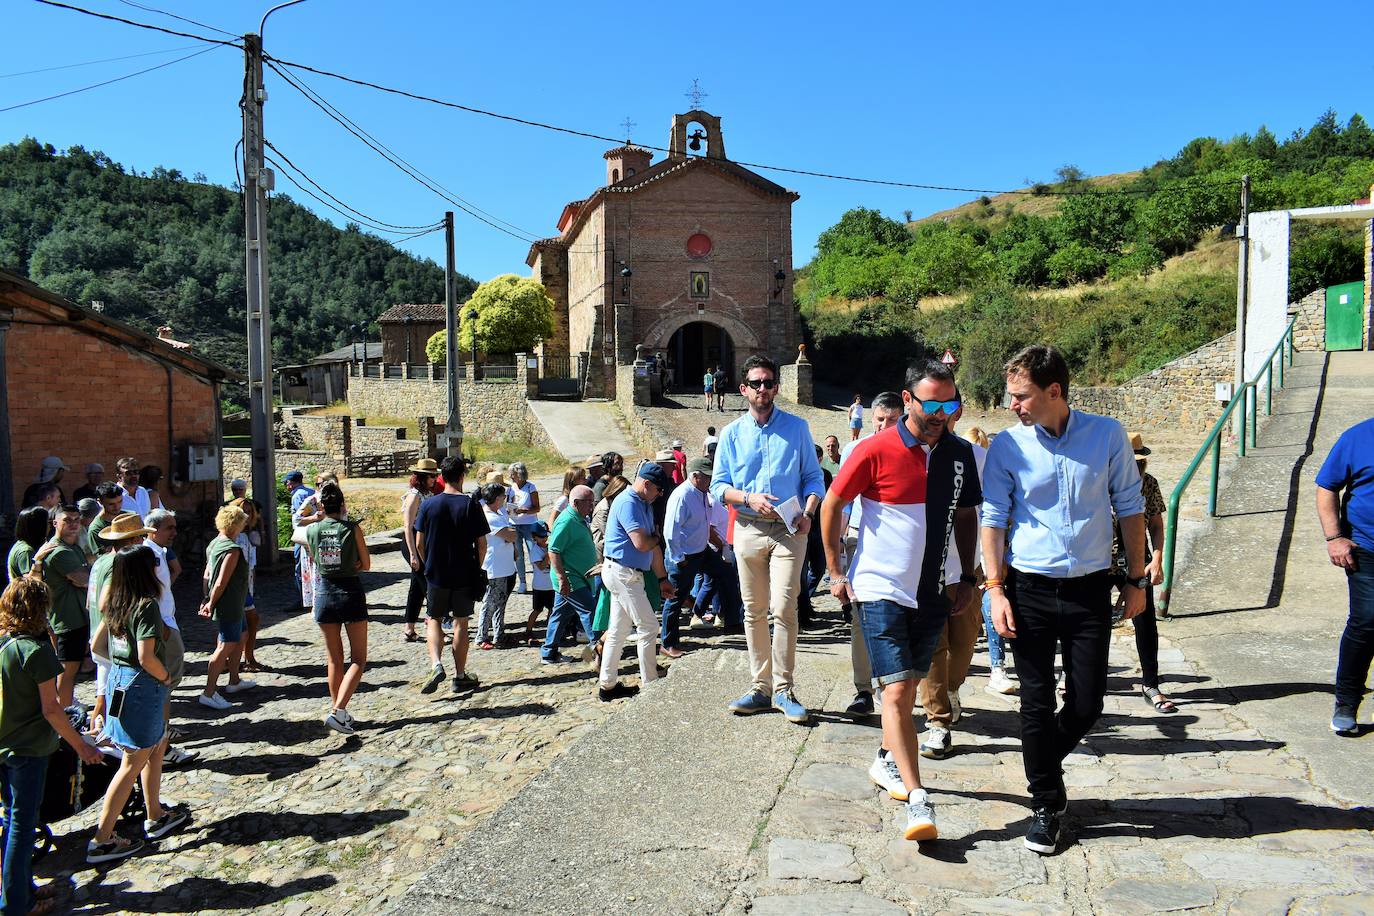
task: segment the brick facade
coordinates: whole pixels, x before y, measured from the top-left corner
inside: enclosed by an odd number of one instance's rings
[[[559,341],[570,353],[590,353],[589,389],[616,398],[618,369],[634,362],[636,346],[665,351],[675,364],[674,334],[697,321],[707,325],[708,340],[683,352],[689,365],[673,365],[679,385],[700,378],[723,329],[733,350],[732,379],[747,356],[760,352],[783,364],[793,361],[801,334],[792,297],[791,205],[799,195],[725,159],[718,119],[699,111],[675,117],[673,141],[686,142],[686,125],[697,123],[707,131],[707,155],[689,156],[680,142],[667,158],[653,165],[650,151],[628,146],[606,152],[607,185],[563,208],[559,237],[535,243],[526,262],[554,298]],[[688,240],[701,235],[710,241],[689,251]]]

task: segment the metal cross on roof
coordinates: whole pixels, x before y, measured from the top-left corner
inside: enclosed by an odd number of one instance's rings
[[[692,103],[694,109],[699,109],[701,105],[702,100],[710,96],[699,86],[699,80],[694,78],[690,89],[685,95]]]
[[[625,141],[627,145],[631,142],[630,139],[633,127],[637,126],[637,122],[632,121],[628,116],[620,125],[624,128],[626,140]]]

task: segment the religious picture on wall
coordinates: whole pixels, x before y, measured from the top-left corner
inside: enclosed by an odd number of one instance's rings
[[[703,271],[692,271],[690,274],[690,297],[694,299],[710,299],[709,282],[709,272]]]

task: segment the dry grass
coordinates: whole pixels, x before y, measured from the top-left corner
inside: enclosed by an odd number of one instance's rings
[[[988,205],[976,200],[923,217],[908,224],[913,226],[925,222],[961,218],[984,219],[1002,219],[1014,212],[1043,217],[1052,216],[1057,212],[1061,198],[1050,195],[1037,196],[1025,193],[1006,193],[990,196]],[[1131,171],[1087,178],[1081,183],[1086,187],[1100,190],[1121,186],[1139,177],[1140,171]],[[1047,183],[1052,189],[1057,186]]]

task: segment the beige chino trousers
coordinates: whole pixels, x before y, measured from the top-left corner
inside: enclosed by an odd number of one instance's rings
[[[928,725],[936,725],[948,729],[952,718],[951,693],[956,693],[965,681],[974,652],[974,647],[983,622],[980,609],[981,593],[975,590],[973,600],[961,614],[949,618],[932,659],[927,677],[920,683],[920,698],[925,711]],[[952,610],[956,590],[955,586],[946,586],[946,595],[950,601]]]
[[[797,604],[801,586],[801,573],[807,546],[807,535],[790,533],[780,521],[763,521],[739,517],[734,526],[734,543],[744,609],[745,636],[749,654],[753,692],[768,694],[783,690],[792,691],[798,629]],[[771,639],[769,630],[770,618],[773,625]]]

